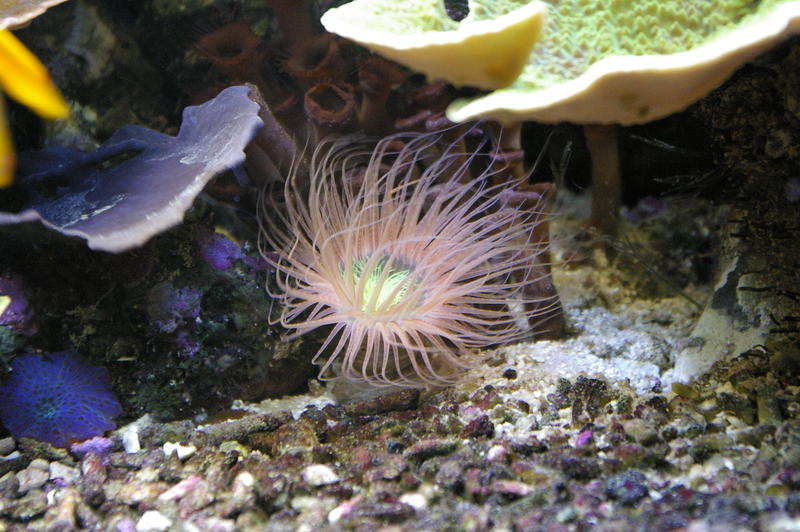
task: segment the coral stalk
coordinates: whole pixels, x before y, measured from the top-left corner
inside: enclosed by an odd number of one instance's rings
[[[358,86],[362,95],[362,99],[358,114],[361,126],[368,134],[385,134],[391,131],[393,124],[386,108],[388,99],[393,87],[405,80],[406,74],[401,67],[377,56],[372,56],[362,63],[358,71]]]
[[[613,236],[617,233],[619,210],[621,202],[621,177],[619,147],[619,128],[615,125],[595,125],[584,125],[584,133],[588,149],[591,157],[592,179],[592,211],[590,225],[602,235],[607,236]]]

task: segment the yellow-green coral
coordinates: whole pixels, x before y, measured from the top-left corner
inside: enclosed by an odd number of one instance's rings
[[[398,35],[408,35],[431,31],[447,31],[454,30],[458,27],[458,23],[448,17],[443,4],[440,0],[416,0],[400,1],[373,2],[355,1],[341,8],[327,12],[328,18],[334,13],[349,20],[352,24],[362,26],[372,31],[381,32]]]
[[[781,38],[800,29],[800,2],[784,0],[670,0],[666,1],[600,0],[548,0],[548,24],[541,41],[536,45],[522,74],[508,87],[475,99],[456,101],[448,110],[448,116],[456,122],[483,117],[512,122],[526,120],[629,124],[646,122],[682,109],[720,84],[740,65],[773,46]]]
[[[434,78],[442,78],[458,85],[468,85],[489,89],[506,86],[517,77],[526,63],[531,49],[540,36],[544,20],[544,3],[521,0],[470,0],[470,15],[458,22],[448,17],[442,0],[356,0],[339,8],[329,10],[322,18],[323,25],[330,31],[354,40],[377,52]]]
[[[606,57],[617,55],[663,55],[686,51],[709,41],[718,35],[767,11],[782,2],[778,0],[753,1],[746,0],[544,0],[548,5],[546,30],[540,42],[535,45],[529,64],[513,86],[517,90],[536,90],[577,77],[585,72],[589,66]]]
[[[325,14],[322,22],[333,32],[341,34],[429,76],[447,80],[455,84],[498,89],[489,95],[454,103],[447,114],[455,122],[484,117],[513,122],[523,120],[628,123],[645,122],[679,110],[717,86],[741,64],[772,46],[778,39],[800,28],[800,2],[793,0],[551,0],[532,2],[521,0],[469,0],[470,15],[459,24],[447,17],[442,0],[358,0]],[[546,6],[546,24],[540,40],[522,40],[517,34],[495,46],[451,38],[448,49],[432,62],[433,47],[409,46],[422,35],[453,35],[488,21],[498,21],[516,16],[535,4]],[[505,64],[512,53],[524,58],[519,76],[512,80],[507,77],[520,62]],[[494,65],[506,77],[485,75]],[[350,20],[345,25],[336,20],[342,15]],[[471,77],[471,70],[482,75]]]

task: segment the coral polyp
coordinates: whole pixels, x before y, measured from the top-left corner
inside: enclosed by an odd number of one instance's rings
[[[322,143],[313,154],[309,175],[291,174],[285,184],[283,205],[267,198],[262,203],[262,252],[276,269],[276,295],[284,306],[279,321],[292,339],[324,326],[331,330],[314,360],[321,367],[320,378],[328,378],[332,374],[374,385],[426,386],[447,384],[477,362],[476,350],[506,343],[532,335],[532,327],[560,307],[556,296],[532,296],[531,284],[550,281],[548,266],[541,261],[547,250],[546,231],[537,230],[545,222],[541,203],[527,206],[509,200],[514,183],[508,183],[485,149],[462,154],[463,138],[450,143],[442,133],[392,135],[376,143],[372,149],[350,136]]]

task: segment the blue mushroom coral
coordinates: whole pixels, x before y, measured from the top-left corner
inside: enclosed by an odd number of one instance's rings
[[[33,354],[17,357],[12,363],[12,373],[0,387],[0,420],[15,438],[30,437],[60,447],[68,447],[71,443],[85,440],[115,428],[112,419],[121,413],[121,407],[109,386],[108,375],[104,368],[91,366],[75,350],[43,355]]]

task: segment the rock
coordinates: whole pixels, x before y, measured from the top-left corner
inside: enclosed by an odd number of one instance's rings
[[[604,486],[606,495],[610,498],[618,501],[622,504],[629,506],[634,506],[643,498],[647,496],[648,492],[645,475],[640,472],[632,470],[628,470],[607,479]]]
[[[49,465],[49,479],[55,481],[59,481],[64,485],[75,485],[81,480],[81,472],[76,468],[67,466],[59,462],[51,462]]]
[[[34,466],[33,461],[29,467],[17,473],[17,478],[19,482],[19,492],[24,493],[41,488],[46,483],[49,478],[49,474],[47,470],[43,470]]]
[[[136,525],[136,532],[162,532],[168,529],[172,525],[172,521],[158,511],[154,510],[150,510],[143,513]]]
[[[302,472],[303,479],[310,485],[316,487],[332,484],[340,481],[339,476],[328,466],[321,464],[313,464],[306,467]]]

